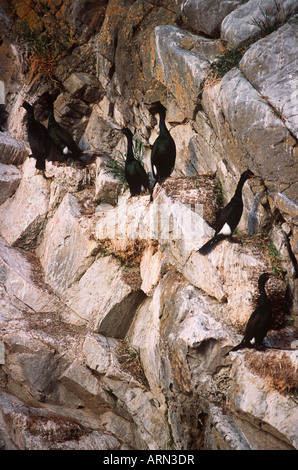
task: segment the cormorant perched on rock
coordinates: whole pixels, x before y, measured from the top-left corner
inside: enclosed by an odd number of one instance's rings
[[[176,146],[174,140],[171,135],[166,126],[165,120],[166,116],[166,108],[158,101],[151,104],[149,110],[150,114],[159,114],[159,127],[160,131],[159,135],[152,146],[151,157],[152,174],[155,180],[160,184],[168,177],[170,176],[174,169],[176,157]]]
[[[230,352],[245,348],[249,348],[253,347],[250,340],[255,339],[254,347],[258,350],[264,350],[263,341],[267,333],[271,326],[272,322],[272,311],[271,304],[269,300],[265,291],[265,284],[272,275],[268,273],[265,273],[260,276],[258,280],[258,284],[260,295],[259,300],[259,304],[253,312],[250,317],[247,323],[243,339],[239,344],[225,354],[223,357],[227,356]]]
[[[75,159],[79,159],[82,153],[81,149],[78,146],[69,132],[56,122],[54,114],[54,99],[48,92],[45,96],[48,106],[49,111],[48,128],[49,133],[56,145],[64,154],[68,154],[68,152],[71,152],[71,156]]]
[[[220,241],[228,237],[232,241],[232,236],[233,232],[237,226],[241,218],[243,210],[242,191],[243,186],[247,179],[251,178],[255,176],[253,172],[249,169],[242,173],[234,195],[230,201],[222,210],[219,215],[217,222],[216,221],[215,235],[198,250],[200,254],[205,255],[210,252],[213,247]]]
[[[56,147],[50,136],[48,131],[44,125],[34,119],[34,110],[32,106],[25,100],[22,105],[27,111],[28,137],[29,144],[32,152],[30,156],[36,159],[35,168],[41,170],[45,170],[45,163],[46,159],[59,161],[63,161],[63,156]]]
[[[124,128],[120,131],[127,137],[127,142],[128,142],[126,159],[125,164],[125,174],[130,190],[131,197],[138,195],[141,193],[142,186],[150,191],[150,202],[153,200],[152,195],[152,191],[150,187],[149,178],[141,162],[135,159],[133,152],[133,145],[132,143],[133,139],[133,135],[129,128]]]

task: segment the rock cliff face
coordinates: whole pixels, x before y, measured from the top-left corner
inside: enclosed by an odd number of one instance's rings
[[[2,449],[157,449],[196,450],[298,449],[297,413],[297,317],[298,313],[297,254],[298,233],[297,190],[298,79],[297,2],[258,1],[161,0],[156,2],[122,0],[50,2],[3,2],[0,12],[5,27],[0,36],[0,78],[4,86],[5,110],[0,135],[0,382],[0,441]],[[150,147],[158,134],[157,120],[151,116],[145,103],[161,100],[167,108],[167,125],[178,147],[174,173],[162,186],[156,185],[152,204],[147,193],[131,198],[112,168],[113,160],[126,151],[126,141],[118,129],[128,125],[143,144],[145,167],[150,171]],[[55,95],[55,118],[71,131],[84,152],[85,164],[47,162],[45,174],[35,169],[35,160],[30,157],[23,104],[24,98],[35,105],[36,118],[47,124],[44,95],[48,91]],[[261,177],[243,187],[244,211],[236,236],[242,243],[223,242],[205,258],[196,251],[212,234],[218,209],[232,197],[240,175],[247,167]],[[267,270],[276,273],[266,285],[273,307],[273,325],[265,340],[267,350],[245,349],[222,356],[241,340],[247,320],[256,304],[258,276]],[[38,27],[41,35],[59,31],[59,45],[68,37],[62,52],[44,64],[34,48],[34,27]],[[15,25],[26,23],[30,30],[15,33]]]

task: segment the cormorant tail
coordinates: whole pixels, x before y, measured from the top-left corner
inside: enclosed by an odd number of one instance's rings
[[[41,160],[36,160],[35,168],[39,170],[45,170],[46,168],[45,162],[44,160],[40,161]]]
[[[150,196],[150,203],[153,202],[153,188],[149,188]]]
[[[217,234],[202,246],[198,251],[201,255],[205,255],[209,253],[219,242],[226,238],[226,235],[221,234]]]
[[[223,355],[223,357],[224,357],[228,356],[230,352],[234,352],[240,349],[247,348],[251,347],[251,343],[244,339],[240,342],[240,343]]]

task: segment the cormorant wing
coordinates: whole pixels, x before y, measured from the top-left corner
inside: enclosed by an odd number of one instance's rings
[[[28,138],[30,146],[32,151],[34,155],[39,155],[44,158],[47,158],[50,148],[51,144],[51,140],[48,132],[45,126],[41,123],[35,120],[29,126]]]
[[[159,137],[158,137],[152,146],[151,155],[151,161],[152,173],[154,178],[157,179],[157,168],[155,163],[156,163],[155,161],[158,154],[159,153],[158,142]]]
[[[141,181],[144,188],[149,190],[150,189],[149,182],[149,178],[144,167],[143,166],[140,161],[136,160],[135,168],[138,176],[139,176]]]
[[[78,151],[78,147],[70,133],[65,129],[61,127],[57,122],[53,130],[55,133],[58,139],[62,142],[72,151]]]
[[[218,233],[222,228],[227,221],[228,220],[232,217],[235,210],[235,201],[233,197],[228,204],[222,209],[218,217],[218,219],[216,223],[216,233]]]
[[[260,315],[262,315],[262,313],[260,307],[261,306],[257,306],[251,315],[247,323],[245,331],[244,336],[245,339],[250,341],[255,335],[260,319]]]

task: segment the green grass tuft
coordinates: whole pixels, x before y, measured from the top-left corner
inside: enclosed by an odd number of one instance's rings
[[[210,62],[208,73],[208,81],[217,80],[215,79],[220,79],[229,71],[234,67],[238,67],[244,52],[245,51],[241,49],[237,49],[231,48],[219,53],[212,63]]]

